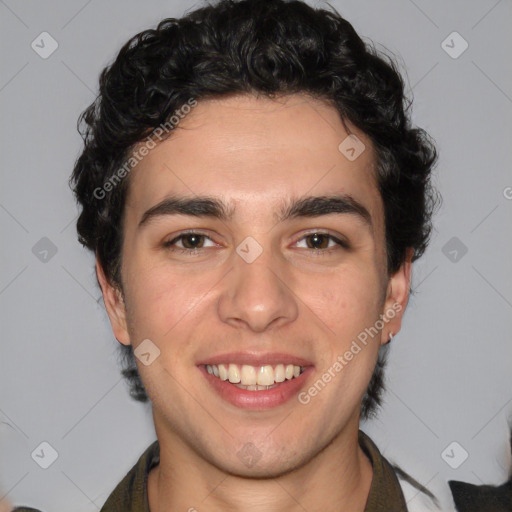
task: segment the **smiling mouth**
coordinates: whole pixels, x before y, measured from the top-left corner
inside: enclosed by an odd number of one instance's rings
[[[208,373],[222,381],[226,381],[241,389],[249,391],[259,391],[271,389],[286,381],[292,380],[300,376],[304,371],[306,367],[289,364],[265,365],[260,366],[242,365],[228,363],[224,364],[212,365],[208,364],[204,365]]]

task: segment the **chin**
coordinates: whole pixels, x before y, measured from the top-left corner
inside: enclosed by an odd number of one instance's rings
[[[276,445],[269,446],[267,441],[266,447],[260,450],[255,445],[250,442],[246,443],[227,459],[225,456],[226,452],[215,454],[210,462],[226,473],[235,476],[242,478],[269,479],[278,478],[300,468],[314,457],[315,453],[305,447],[303,443],[299,443],[299,446],[292,446],[284,440],[280,448]]]
[[[273,461],[265,463],[262,457],[255,465],[250,467],[243,462],[238,461],[240,460],[233,461],[220,469],[233,476],[250,479],[276,479],[294,471],[304,463],[298,460],[278,461]]]

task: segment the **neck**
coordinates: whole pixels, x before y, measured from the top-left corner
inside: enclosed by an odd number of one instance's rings
[[[343,431],[324,449],[299,467],[278,477],[269,479],[240,477],[226,472],[200,456],[171,432],[158,436],[160,447],[160,464],[150,472],[148,479],[148,497],[151,512],[163,512],[167,510],[180,510],[204,512],[230,511],[235,512],[303,512],[309,510],[364,512],[373,476],[371,464],[358,444],[358,423],[355,429]]]

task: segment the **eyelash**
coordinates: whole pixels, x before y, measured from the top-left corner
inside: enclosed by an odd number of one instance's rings
[[[195,235],[207,238],[212,241],[210,237],[203,233],[195,231],[186,231],[169,241],[163,243],[164,248],[170,251],[191,256],[197,255],[203,248],[194,248],[190,249],[186,248],[182,248],[174,246],[175,243],[189,235]],[[347,250],[351,248],[348,243],[328,233],[317,231],[313,231],[302,236],[297,242],[314,235],[319,235],[328,236],[329,241],[333,241],[339,246],[322,249],[310,249],[311,253],[316,256],[323,256],[341,248]]]

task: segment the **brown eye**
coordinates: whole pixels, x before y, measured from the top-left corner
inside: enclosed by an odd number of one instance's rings
[[[332,237],[328,235],[319,233],[315,233],[305,237],[307,241],[308,248],[323,249],[327,249],[329,245],[329,242]]]
[[[312,254],[317,254],[329,253],[341,248],[346,249],[350,248],[348,243],[333,236],[327,233],[313,232],[302,237],[297,243],[298,246],[305,249],[312,249]]]
[[[183,247],[187,249],[195,249],[203,247],[204,243],[204,235],[192,233],[180,236],[182,243]]]
[[[195,232],[188,232],[180,235],[169,241],[164,242],[163,246],[167,249],[172,251],[193,253],[195,250],[199,250],[205,248],[212,247],[215,245],[211,239],[207,235]],[[209,241],[210,245],[206,245]]]

